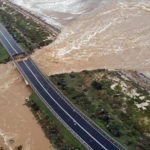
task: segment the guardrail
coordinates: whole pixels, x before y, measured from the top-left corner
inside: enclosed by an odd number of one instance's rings
[[[33,64],[42,76],[47,82],[50,82],[49,84],[57,93],[72,109],[77,111],[80,116],[85,119],[85,120],[88,124],[89,122],[92,123],[93,126],[95,130],[99,132],[104,137],[112,143],[116,145],[121,150],[125,150],[125,148],[121,145],[114,139],[108,135],[105,131],[98,127],[91,119],[86,116],[75,106],[74,105],[74,104],[69,101],[67,97],[65,97],[61,91],[51,82],[46,78],[46,76],[44,76],[37,66],[33,63],[32,59],[29,56],[29,58],[27,58],[31,60]],[[54,110],[46,101],[40,94],[39,92],[34,86],[26,74],[24,74],[24,72],[17,62],[15,58],[17,56],[11,55],[11,53],[7,49],[4,44],[3,44],[12,59],[12,60],[16,66],[18,70],[24,79],[24,80],[28,82],[28,83],[35,92],[40,97],[42,101],[54,115],[57,119],[61,121],[64,126],[80,141],[85,147],[91,150],[91,149],[82,138],[77,135],[77,133],[76,133],[64,122],[62,118],[59,117],[59,116]],[[20,52],[19,56],[21,54]]]
[[[81,110],[76,107],[61,91],[53,84],[54,83],[50,81],[40,70],[36,65],[35,66],[33,62],[33,64],[37,70],[38,70],[40,74],[44,77],[46,81],[50,83],[49,86],[50,84],[51,88],[53,88],[60,97],[66,102],[68,103],[71,108],[79,112],[79,115],[84,118],[87,122],[91,122],[93,126],[95,129],[96,130],[98,131],[110,141],[116,145],[121,149],[119,150],[126,150],[126,148],[122,146],[119,142],[114,139],[111,139],[113,138],[96,124],[95,123],[94,121],[85,115],[84,115],[82,111],[81,113]],[[29,59],[32,61],[32,60],[30,57]]]

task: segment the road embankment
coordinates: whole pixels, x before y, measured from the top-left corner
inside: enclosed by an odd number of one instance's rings
[[[60,29],[55,28],[57,27],[52,26],[49,24],[48,24],[40,19],[40,17],[36,16],[30,12],[29,12],[24,9],[23,9],[20,7],[16,5],[8,0],[0,0],[0,2],[2,2],[6,4],[8,6],[13,8],[18,12],[25,16],[26,17],[27,17],[33,20],[39,24],[43,27],[49,32],[55,36],[56,38],[57,36],[60,32]]]

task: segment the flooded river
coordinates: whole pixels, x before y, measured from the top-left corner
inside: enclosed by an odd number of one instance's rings
[[[48,75],[58,73],[76,71],[88,69],[106,68],[111,69],[128,69],[141,71],[149,75],[150,69],[150,0],[11,0],[25,9],[37,15],[47,22],[56,26],[62,29],[62,32],[54,43],[41,49],[36,51],[32,56],[34,60],[39,66],[44,73]],[[44,150],[53,149],[46,138],[45,138],[43,133],[30,111],[24,106],[25,98],[30,95],[30,90],[25,85],[22,79],[12,66],[11,64],[0,65],[0,136],[14,138],[16,145],[21,144],[26,146],[26,150]],[[6,67],[8,71],[6,72]]]

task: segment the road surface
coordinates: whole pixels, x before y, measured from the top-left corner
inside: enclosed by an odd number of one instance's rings
[[[29,84],[41,99],[43,102],[49,109],[63,124],[74,136],[88,148],[86,149],[95,150],[120,150],[122,149],[120,145],[115,142],[103,132],[99,130],[87,119],[71,104],[66,99],[45,77],[40,71],[31,58],[27,58],[27,59],[20,61],[15,62],[19,71],[28,82]],[[24,53],[24,52],[13,39],[9,34],[5,28],[0,24],[0,40],[12,58],[13,58],[14,55]]]
[[[24,51],[16,42],[12,37],[1,23],[0,24],[0,40],[2,44],[5,48],[11,57],[16,56],[14,55],[25,53]]]

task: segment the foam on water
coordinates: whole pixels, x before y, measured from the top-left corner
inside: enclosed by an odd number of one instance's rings
[[[63,25],[63,29],[57,40],[53,43],[44,55],[56,57],[54,58],[59,59],[69,59],[74,60],[71,58],[83,60],[88,58],[93,59],[97,58],[97,60],[101,57],[111,57],[112,55],[118,57],[118,60],[123,60],[119,63],[115,60],[117,66],[122,63],[121,67],[128,66],[133,68],[142,67],[148,68],[149,67],[147,62],[145,62],[150,54],[149,48],[150,48],[150,7],[150,0],[24,0],[23,2],[18,0],[11,0],[14,1],[23,7],[35,13],[48,23],[53,24],[61,28]],[[109,64],[109,60],[105,60],[110,66],[112,63]],[[139,59],[140,57],[140,65],[139,63]]]
[[[16,134],[8,133],[7,133],[0,129],[0,135],[3,139],[4,140],[4,144],[10,149],[8,150],[13,150],[13,149],[9,143],[9,139],[10,140],[15,137],[16,137]]]
[[[40,17],[46,22],[60,28],[63,26],[61,25],[66,25],[66,24],[80,15],[88,12],[91,11],[97,7],[101,0],[9,0],[16,4],[31,12],[36,15]]]

